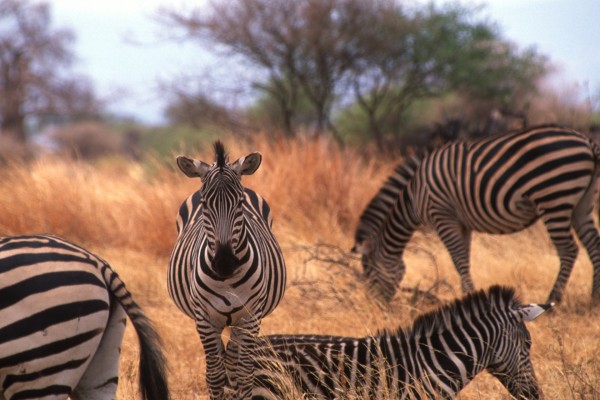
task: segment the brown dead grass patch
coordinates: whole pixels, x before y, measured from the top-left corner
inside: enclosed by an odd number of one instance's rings
[[[344,254],[352,244],[355,225],[362,210],[395,165],[394,161],[362,159],[354,149],[340,149],[331,143],[322,141],[269,142],[260,138],[253,144],[225,141],[232,160],[255,150],[263,152],[263,164],[255,175],[244,179],[244,183],[268,199],[273,212],[275,233],[284,251],[289,275],[287,292],[280,307],[263,322],[262,333],[306,333],[366,336],[381,328],[410,324],[417,314],[435,307],[431,302],[414,295],[414,289],[428,290],[444,302],[460,295],[458,276],[447,252],[433,233],[421,232],[415,235],[406,253],[407,274],[401,285],[402,290],[389,306],[381,307],[370,299],[357,279],[361,269],[359,261]],[[122,277],[137,300],[155,322],[164,340],[170,365],[173,399],[205,399],[207,394],[204,378],[204,355],[192,321],[178,311],[166,292],[166,272],[169,254],[175,238],[175,216],[180,203],[201,184],[157,162],[147,169],[135,163],[117,161],[88,164],[52,158],[44,158],[28,164],[14,163],[0,170],[0,235],[52,233],[80,243],[109,261]],[[533,360],[540,384],[548,399],[600,399],[600,310],[590,310],[591,265],[582,249],[566,291],[564,304],[552,315],[545,315],[529,325],[533,340]],[[515,286],[524,302],[545,302],[558,270],[558,259],[542,225],[536,225],[524,232],[505,236],[475,235],[472,253],[472,274],[477,287],[485,287],[497,283]],[[137,341],[132,329],[128,328],[123,349],[119,399],[136,399]],[[483,373],[460,394],[460,399],[509,398],[501,383]],[[201,154],[190,151],[188,155],[212,162],[212,151],[209,145]]]

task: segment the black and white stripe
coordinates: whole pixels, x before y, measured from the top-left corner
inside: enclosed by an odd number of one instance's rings
[[[255,350],[255,339],[259,332],[261,320],[275,309],[284,294],[286,279],[285,265],[281,250],[271,230],[271,218],[268,204],[259,195],[241,185],[241,176],[253,174],[262,162],[260,153],[252,153],[229,164],[222,144],[218,141],[215,145],[216,162],[211,165],[185,157],[177,157],[178,166],[188,177],[200,177],[203,185],[182,204],[177,221],[179,235],[171,256],[168,275],[168,287],[170,295],[179,309],[194,320],[205,351],[207,367],[206,378],[211,398],[220,400],[224,395],[224,387],[229,384],[237,399],[246,399],[250,395],[253,367],[250,355]],[[226,326],[231,328],[231,337],[226,350],[220,336]]]
[[[407,244],[415,230],[422,226],[433,227],[449,251],[461,278],[461,285],[464,292],[475,290],[469,271],[471,231],[495,234],[513,233],[524,229],[539,219],[543,221],[560,258],[560,269],[548,301],[560,301],[579,249],[572,234],[572,227],[586,249],[594,267],[592,296],[595,301],[600,301],[600,237],[593,219],[593,209],[597,199],[600,170],[600,148],[585,135],[570,129],[545,126],[474,141],[450,143],[415,161],[400,165],[364,211],[356,232],[355,250],[362,253],[365,277],[376,293],[388,301],[393,297],[405,271],[402,255]]]
[[[256,377],[252,399],[279,399],[299,397],[298,391],[312,398],[327,399],[353,398],[378,399],[454,398],[479,372],[486,370],[499,379],[514,398],[538,399],[541,395],[530,358],[531,338],[524,322],[532,320],[549,308],[550,304],[536,304],[522,305],[516,298],[513,288],[494,286],[487,291],[474,292],[459,300],[419,317],[410,328],[381,332],[372,337],[359,338],[309,335],[276,335],[264,337],[266,350],[255,357]],[[296,387],[291,389],[288,382]]]
[[[143,399],[165,400],[169,397],[166,376],[166,367],[158,335],[119,277],[104,260],[78,246],[53,236],[0,237],[0,398],[11,400],[22,399],[59,399],[106,400],[114,399],[117,387],[120,351],[127,315],[131,320],[140,341],[140,388]]]

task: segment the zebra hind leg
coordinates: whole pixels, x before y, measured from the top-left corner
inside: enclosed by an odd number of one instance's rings
[[[115,398],[118,381],[119,361],[121,344],[125,330],[126,320],[126,315],[123,309],[119,304],[113,303],[108,323],[103,335],[99,346],[92,360],[71,396],[72,400],[103,400]]]
[[[593,267],[592,303],[596,305],[600,305],[600,236],[598,230],[595,225],[591,210],[587,213],[578,213],[577,209],[574,214],[573,224],[576,233],[579,239],[586,249]]]
[[[460,276],[462,292],[467,293],[474,291],[475,289],[470,273],[470,261],[471,231],[454,220],[450,217],[445,218],[440,216],[435,223],[435,228],[440,238],[449,252],[453,262]]]
[[[578,247],[571,232],[572,214],[572,210],[558,208],[557,210],[547,210],[540,213],[544,222],[551,239],[558,253],[560,261],[560,268],[556,279],[547,301],[547,303],[554,302],[558,304],[562,301],[563,291],[570,276],[578,253]]]

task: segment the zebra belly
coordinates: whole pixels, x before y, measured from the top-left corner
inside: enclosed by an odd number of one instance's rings
[[[502,210],[500,214],[496,215],[488,215],[482,222],[482,219],[476,219],[471,216],[465,226],[471,230],[478,232],[492,234],[509,234],[521,231],[529,227],[539,219],[539,215],[532,201],[524,200],[512,203],[509,209]]]

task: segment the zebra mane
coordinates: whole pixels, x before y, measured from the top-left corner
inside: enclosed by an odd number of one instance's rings
[[[426,337],[439,332],[447,330],[450,324],[465,315],[472,315],[476,313],[483,315],[489,314],[491,310],[500,308],[505,309],[512,304],[518,305],[520,302],[516,295],[514,288],[505,286],[495,285],[490,287],[487,291],[481,290],[468,294],[461,299],[457,299],[437,309],[424,314],[418,317],[410,328],[406,329],[399,328],[396,334],[406,333],[408,337],[414,337],[418,335]],[[383,334],[390,334],[384,331]]]
[[[365,239],[380,227],[387,216],[389,210],[400,194],[407,186],[414,176],[417,170],[427,153],[407,157],[403,162],[397,165],[392,173],[366,207],[360,217],[355,236],[356,243]]]
[[[225,149],[223,143],[219,140],[217,140],[214,144],[215,155],[216,159],[216,164],[221,170],[226,166],[228,159],[228,155],[225,151]]]

